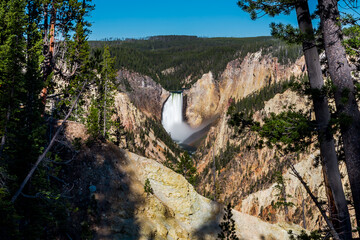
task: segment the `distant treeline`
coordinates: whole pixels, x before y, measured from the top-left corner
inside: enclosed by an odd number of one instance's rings
[[[125,68],[151,77],[162,85],[166,90],[177,90],[184,86],[189,87],[205,73],[212,71],[216,78],[223,72],[226,67],[227,63],[237,58],[243,58],[249,53],[255,52],[262,49],[264,54],[271,53],[274,57],[278,57],[280,63],[284,64],[291,63],[301,56],[302,52],[300,45],[288,45],[281,41],[270,37],[236,38],[202,38],[194,36],[175,36],[156,36],[143,39],[107,39],[107,41],[91,41],[90,43],[93,49],[100,49],[105,45],[109,45],[112,56],[116,58],[115,68],[120,69]],[[188,79],[187,84],[184,84],[186,79]]]

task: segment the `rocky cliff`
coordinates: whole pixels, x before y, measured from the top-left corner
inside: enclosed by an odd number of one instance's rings
[[[260,89],[273,83],[289,79],[292,75],[297,76],[304,73],[305,69],[304,57],[299,59],[293,64],[289,65],[282,65],[278,63],[278,60],[270,55],[263,55],[260,51],[255,53],[250,53],[243,59],[237,59],[229,62],[226,68],[219,79],[214,79],[211,72],[203,75],[190,89],[183,92],[187,97],[187,103],[186,116],[189,124],[194,127],[198,126],[203,122],[219,114],[221,115],[226,107],[230,98],[238,100]]]
[[[111,131],[113,141],[117,142],[119,146],[136,152],[150,158],[155,159],[160,162],[165,162],[167,159],[167,153],[175,156],[178,146],[172,142],[169,136],[167,136],[160,123],[151,119],[152,113],[148,112],[150,117],[146,116],[143,111],[139,110],[131,100],[131,96],[127,93],[118,92],[115,96],[115,113],[113,116],[113,120],[119,119],[124,129],[119,139],[116,141],[116,127],[112,127]],[[152,105],[156,107],[156,104]]]
[[[304,73],[305,68],[303,57],[294,64],[286,66],[279,65],[276,59],[268,55],[262,56],[261,52],[246,55],[243,60],[238,59],[230,62],[220,78],[216,80],[211,73],[205,74],[189,89],[184,92],[187,104],[186,111],[186,117],[191,126],[198,126],[208,120],[218,116],[217,124],[211,128],[202,146],[196,153],[198,161],[197,166],[202,179],[197,189],[205,195],[215,197],[218,201],[231,202],[235,205],[237,209],[261,218],[266,221],[274,222],[284,222],[284,214],[278,209],[273,209],[272,204],[277,201],[274,189],[266,199],[265,195],[261,195],[270,205],[258,204],[259,200],[254,201],[250,196],[256,192],[272,189],[274,172],[286,170],[283,157],[277,160],[277,155],[274,149],[255,149],[250,147],[255,145],[258,139],[256,134],[249,132],[240,138],[235,136],[234,129],[228,126],[226,111],[230,98],[240,99],[266,86]],[[145,120],[144,114],[158,119],[159,113],[155,109],[162,104],[168,93],[162,89],[149,78],[125,71],[121,71],[118,78],[124,93],[117,94],[116,99],[117,113],[120,117],[125,127],[135,132],[142,132]],[[254,119],[261,122],[271,112],[279,113],[286,106],[295,105],[295,109],[309,110],[307,100],[290,91],[278,95],[265,104],[265,109],[254,113]],[[145,147],[145,155],[160,162],[164,162],[166,157],[163,150],[167,148],[164,143],[153,146],[154,135],[151,130],[145,141],[138,139],[139,145]],[[237,149],[233,160],[224,164],[216,174],[217,180],[216,188],[213,184],[212,157],[222,158],[221,154],[225,154],[229,148]],[[298,212],[299,204],[294,211],[290,210],[290,214],[296,223],[302,223],[303,216]],[[318,215],[311,213],[313,206],[307,209],[307,219],[314,218],[312,226],[316,225]],[[310,159],[310,153],[297,156],[300,161]],[[304,201],[310,206],[310,201],[307,197]],[[298,192],[290,192],[295,196],[299,196]],[[147,146],[144,142],[150,142]],[[149,101],[153,98],[154,102]]]
[[[150,77],[141,75],[137,73],[132,72],[125,70],[119,70],[117,77],[117,81],[119,85],[120,90],[128,95],[133,104],[140,110],[148,117],[156,118],[159,121],[161,121],[162,107],[169,95],[169,92],[162,88],[160,84],[157,83],[152,79]]]
[[[326,199],[326,195],[321,166],[316,165],[316,160],[319,156],[319,152],[314,145],[309,147],[307,151],[300,154],[293,154],[282,156],[273,148],[266,147],[259,149],[255,147],[260,137],[255,132],[245,131],[240,137],[235,133],[235,129],[226,124],[228,117],[224,114],[216,127],[211,129],[203,146],[199,150],[198,170],[202,177],[197,190],[221,202],[231,202],[237,210],[260,218],[265,221],[272,223],[278,223],[290,221],[311,230],[322,228],[324,223],[319,212],[299,181],[288,169],[287,163],[291,161],[314,193],[319,199]],[[272,99],[266,102],[263,109],[254,113],[253,118],[261,123],[263,119],[273,113],[278,114],[291,106],[294,110],[310,111],[311,104],[307,98],[301,97],[296,93],[289,90],[277,95]],[[289,205],[287,215],[283,206],[277,207],[276,203],[280,201],[280,194],[275,177],[279,172],[282,176]],[[216,183],[214,188],[213,174],[213,155],[222,167],[215,171]],[[346,177],[343,179],[344,189],[348,189]],[[344,176],[346,176],[346,168],[342,165],[341,169]],[[233,154],[228,158],[229,151]]]
[[[205,239],[216,239],[219,229],[218,225],[222,218],[222,206],[198,194],[185,178],[153,160],[125,151],[110,143],[95,143],[87,147],[83,146],[82,150],[66,169],[62,177],[72,181],[73,185],[70,191],[74,196],[70,201],[74,210],[70,214],[73,232],[67,232],[67,236],[76,239],[92,236],[96,239]],[[255,217],[233,210],[237,235],[243,239],[288,239],[287,230],[298,232],[302,229],[298,225],[280,224],[269,224]],[[83,134],[69,122],[67,126],[65,136],[78,137]],[[148,193],[144,191],[144,186],[147,179],[154,193]]]

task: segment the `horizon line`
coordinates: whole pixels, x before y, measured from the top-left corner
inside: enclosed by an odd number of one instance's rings
[[[107,37],[100,39],[88,39],[88,41],[121,41],[140,40],[149,40],[150,38],[159,37],[172,37],[170,36],[179,37],[185,37],[204,38],[209,38],[207,39],[216,38],[238,38],[236,39],[249,38],[268,37],[273,37],[270,35],[266,35],[252,36],[240,37],[230,36],[232,37],[226,36],[199,36],[195,35],[177,34],[165,34],[163,35],[154,35],[143,37],[111,37],[107,38]]]

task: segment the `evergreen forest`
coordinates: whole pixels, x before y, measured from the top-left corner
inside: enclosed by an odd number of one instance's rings
[[[261,50],[263,55],[270,54],[274,57],[278,58],[279,63],[286,65],[294,62],[302,55],[301,46],[297,44],[289,45],[282,41],[272,37],[232,38],[205,38],[193,36],[154,36],[143,39],[105,39],[102,41],[90,41],[90,46],[94,49],[101,48],[105,45],[109,45],[112,56],[116,58],[115,64],[115,68],[133,71],[149,76],[168,90],[178,90],[191,87],[202,75],[211,71],[214,75],[215,79],[218,79],[230,61],[237,59],[242,59],[249,53],[253,53]]]

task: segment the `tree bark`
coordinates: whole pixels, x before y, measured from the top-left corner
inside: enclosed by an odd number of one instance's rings
[[[48,11],[49,4],[45,4],[44,7],[44,54],[45,58],[44,62],[43,75],[44,83],[46,83],[48,79],[48,78],[52,72],[54,67],[53,63],[55,40],[55,31],[56,17],[57,11],[55,7],[55,6],[54,2],[51,7],[50,26],[50,41],[49,43],[48,36],[49,38],[48,32],[49,28],[48,19],[49,9]],[[44,106],[45,108],[48,93],[48,89],[47,86],[44,86],[40,94],[41,99]]]
[[[44,17],[44,25],[43,29],[44,31],[43,40],[43,44],[47,45],[48,43],[48,5],[50,4],[44,4],[43,9],[44,7],[43,19]]]
[[[351,68],[347,60],[345,49],[342,44],[342,34],[340,22],[339,23],[340,15],[336,0],[318,0],[320,13],[321,27],[323,36],[326,55],[329,68],[329,73],[333,83],[336,88],[335,93],[335,101],[338,115],[340,119],[340,127],[344,146],[345,158],[354,205],[358,228],[360,225],[360,114],[355,95],[355,89],[351,73]]]
[[[338,161],[335,149],[334,141],[329,124],[330,120],[330,113],[327,98],[320,92],[324,84],[318,52],[316,47],[312,24],[308,4],[306,0],[298,0],[296,7],[297,18],[300,30],[304,36],[303,47],[311,89],[313,90],[313,100],[314,108],[318,130],[318,136],[320,144],[320,151],[322,159],[322,166],[325,177],[328,181],[328,185],[331,191],[332,196],[328,196],[329,203],[334,199],[336,210],[336,212],[331,214],[336,216],[341,224],[337,230],[341,239],[352,239],[351,228],[351,224],[346,200],[341,181],[340,170],[339,172]]]
[[[106,138],[106,110],[107,100],[106,102],[107,89],[106,80],[105,83],[105,88],[104,99],[104,103],[103,110],[104,108],[103,117],[103,136],[105,140]]]
[[[50,22],[50,47],[49,49],[52,54],[54,53],[55,41],[55,29],[56,17],[57,11],[53,2],[52,8]]]

